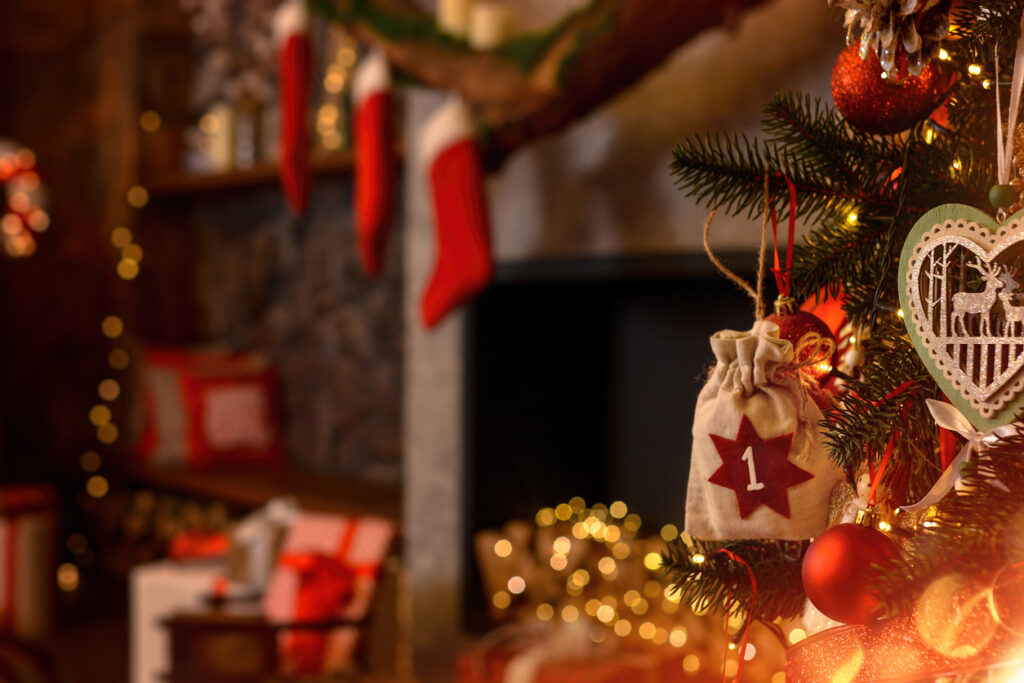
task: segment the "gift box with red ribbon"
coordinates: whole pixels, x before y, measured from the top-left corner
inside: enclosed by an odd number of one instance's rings
[[[282,671],[288,674],[316,674],[340,671],[350,666],[358,642],[359,632],[356,626],[323,627],[335,621],[357,623],[367,615],[375,592],[381,568],[394,539],[395,527],[392,522],[378,518],[350,518],[329,514],[303,513],[288,530],[264,599],[264,613],[270,623],[293,626],[281,632],[279,644]]]
[[[0,486],[0,627],[21,637],[29,639],[42,639],[52,630],[55,602],[55,581],[58,518],[56,493],[51,487],[32,485]]]

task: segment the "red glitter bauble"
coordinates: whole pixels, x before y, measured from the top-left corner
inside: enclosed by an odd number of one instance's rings
[[[798,310],[794,310],[790,312],[779,312],[766,316],[766,320],[776,324],[779,328],[779,337],[790,342],[796,351],[800,353],[801,343],[805,336],[812,333],[833,342],[833,352],[819,362],[809,365],[804,371],[817,380],[822,385],[828,381],[837,359],[837,353],[835,345],[835,338],[829,327],[817,316],[809,312]],[[811,353],[820,353],[816,347],[803,347]],[[798,363],[806,362],[806,358],[798,357],[794,359]]]
[[[881,565],[898,556],[898,548],[885,534],[873,528],[850,523],[830,527],[812,542],[805,555],[802,567],[802,583],[808,598],[820,612],[831,619],[850,624],[862,624],[871,622],[879,616],[880,601],[871,588],[875,570],[871,565]]]
[[[863,61],[859,55],[859,46],[855,44],[848,47],[840,54],[832,73],[831,88],[835,106],[851,125],[865,132],[875,134],[893,134],[907,129],[928,116],[940,105],[951,83],[951,77],[934,62],[925,67],[920,76],[904,76],[898,79],[881,77],[882,69],[878,58],[873,52]]]

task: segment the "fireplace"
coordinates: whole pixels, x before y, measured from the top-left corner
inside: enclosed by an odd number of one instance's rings
[[[645,530],[681,522],[691,440],[690,427],[703,373],[713,360],[707,336],[722,328],[749,329],[753,307],[735,287],[711,271],[703,255],[534,262],[500,267],[492,286],[473,303],[465,324],[465,495],[466,625],[479,625],[484,606],[470,545],[473,533],[518,518],[531,519],[538,509],[581,495],[589,502],[626,501],[644,520]]]

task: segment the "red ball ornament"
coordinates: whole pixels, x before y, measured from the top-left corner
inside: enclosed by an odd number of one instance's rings
[[[809,365],[803,370],[821,385],[827,384],[837,360],[837,350],[834,335],[826,323],[812,313],[800,310],[794,300],[788,297],[779,297],[775,302],[775,313],[766,316],[766,320],[779,326],[779,337],[790,342],[797,353],[796,362],[803,363],[814,358],[821,358]],[[832,352],[822,355],[820,346],[811,344],[804,338],[809,334],[832,344]]]
[[[900,555],[896,545],[883,533],[871,527],[850,523],[830,527],[812,542],[805,555],[802,567],[802,583],[808,598],[820,612],[831,619],[849,624],[865,624],[877,618],[880,606],[879,598],[870,588],[875,570],[871,566],[883,564]]]
[[[907,129],[928,116],[940,105],[951,84],[951,77],[935,61],[925,67],[919,76],[906,76],[899,78],[882,78],[882,68],[878,58],[873,52],[863,61],[859,55],[859,45],[848,46],[840,55],[832,72],[831,87],[835,107],[853,127],[871,134],[894,134]]]

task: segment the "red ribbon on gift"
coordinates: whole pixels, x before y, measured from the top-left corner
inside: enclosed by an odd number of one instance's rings
[[[343,533],[337,554],[330,556],[318,553],[295,552],[282,554],[278,560],[279,566],[295,571],[300,579],[295,599],[294,621],[298,624],[317,624],[336,618],[343,613],[355,596],[355,582],[358,577],[376,577],[380,568],[375,565],[353,565],[346,560],[358,524],[351,520]],[[289,631],[284,650],[286,654],[288,670],[298,674],[316,674],[322,671],[329,631],[322,628],[305,630],[301,626]]]

